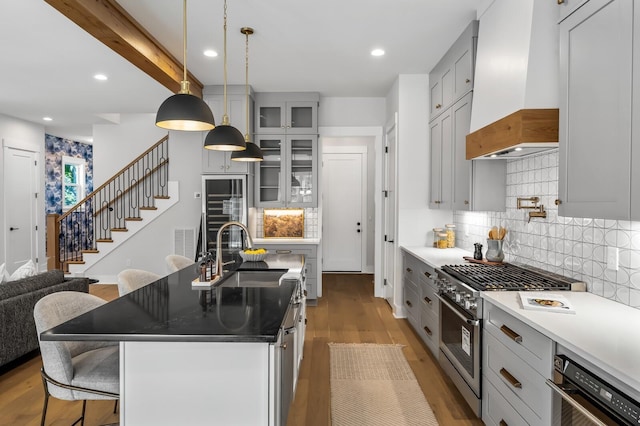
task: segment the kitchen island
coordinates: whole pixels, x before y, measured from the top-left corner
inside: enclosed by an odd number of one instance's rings
[[[185,268],[43,333],[42,340],[91,340],[120,342],[120,424],[125,425],[225,424],[244,425],[279,425],[284,423],[297,372],[303,339],[294,339],[303,332],[304,318],[290,319],[297,301],[304,306],[304,299],[297,299],[304,260],[300,255],[270,255],[262,262],[240,263],[238,270],[228,272],[220,282],[210,289],[193,289],[191,282],[198,274],[195,266]],[[276,283],[262,283],[251,278],[254,271],[268,271],[270,275],[283,275]],[[296,326],[286,333],[283,327],[285,320]]]

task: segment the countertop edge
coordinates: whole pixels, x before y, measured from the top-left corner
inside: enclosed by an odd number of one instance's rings
[[[463,264],[467,262],[462,258],[465,256],[472,256],[472,253],[457,247],[442,249],[432,247],[420,246],[401,246],[400,249],[418,258],[432,267],[437,268],[447,264]]]

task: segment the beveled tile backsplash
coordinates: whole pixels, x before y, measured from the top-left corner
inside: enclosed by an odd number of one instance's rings
[[[304,238],[319,238],[318,213],[318,208],[304,208]],[[256,238],[264,238],[264,233],[263,221],[264,217],[264,208],[256,208]]]
[[[513,160],[507,160],[507,203],[505,212],[474,212],[454,211],[454,222],[457,226],[456,246],[472,252],[476,242],[483,244],[483,253],[486,253],[488,232],[492,226],[502,226],[508,229],[504,245],[505,261],[527,264],[585,281],[589,292],[605,297],[636,308],[640,308],[640,222],[620,221],[599,219],[559,217],[555,200],[558,196],[558,151]],[[528,223],[528,210],[516,209],[517,197],[539,197],[547,212],[547,219],[533,218]],[[607,268],[606,256],[608,247],[617,247],[619,251],[619,266],[617,271]]]

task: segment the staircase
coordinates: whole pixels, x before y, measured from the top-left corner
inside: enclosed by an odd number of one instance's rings
[[[53,214],[47,216],[47,245],[48,269],[62,269],[66,274],[80,276],[89,268],[94,265],[179,201],[178,183],[168,181],[169,164],[167,135],[152,146],[68,211],[61,215]]]

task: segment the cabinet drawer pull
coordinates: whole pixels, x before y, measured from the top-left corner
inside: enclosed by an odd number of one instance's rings
[[[515,388],[522,388],[522,384],[510,373],[504,368],[500,368],[500,374]]]
[[[502,418],[499,423],[499,426],[508,426],[508,425]]]
[[[413,272],[411,268],[407,267],[406,270],[408,273],[412,273]]]
[[[424,326],[423,329],[424,329],[428,336],[432,336],[432,331],[426,326]]]
[[[410,307],[412,307],[412,303],[408,300],[406,300],[406,304]]]
[[[292,252],[292,250],[276,250],[276,253],[279,254],[291,254]]]
[[[500,328],[501,331],[511,339],[517,343],[522,343],[522,336],[521,336],[515,332],[505,325],[502,325]]]
[[[465,78],[465,83],[470,83],[471,81],[471,80],[467,78],[466,80]]]
[[[432,274],[428,272],[424,272],[424,275],[428,278],[430,279],[432,276]]]
[[[464,205],[469,205],[469,201],[468,200],[464,200]]]
[[[424,298],[425,302],[429,304],[430,305],[432,305],[432,301],[429,297],[425,296]]]
[[[438,109],[439,109],[443,106],[440,104],[436,104],[435,108]]]
[[[557,4],[559,5],[564,3],[564,0],[557,0]]]

